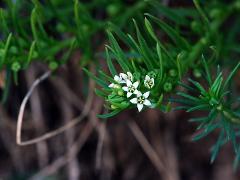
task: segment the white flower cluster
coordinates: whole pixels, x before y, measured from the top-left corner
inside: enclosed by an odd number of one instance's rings
[[[136,104],[139,112],[143,110],[144,105],[149,107],[150,105],[151,107],[151,103],[148,99],[149,95],[150,95],[150,91],[143,93],[138,90],[139,85],[139,81],[133,82],[133,77],[132,73],[128,72],[126,74],[122,73],[119,74],[119,76],[117,75],[114,76],[114,80],[115,80],[117,84],[113,83],[112,83],[108,86],[111,88],[120,88],[127,93],[127,98],[129,98],[133,95],[135,95],[137,96],[131,99],[130,98],[130,102],[133,104]],[[146,74],[144,82],[144,86],[149,89],[153,88],[154,86],[154,79],[147,75]],[[122,84],[123,84],[123,86],[119,85]]]

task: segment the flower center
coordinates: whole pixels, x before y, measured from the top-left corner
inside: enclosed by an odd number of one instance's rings
[[[143,104],[145,100],[145,97],[143,96],[141,96],[137,98],[138,104]]]
[[[130,93],[135,93],[133,92],[137,89],[133,86],[130,86],[128,90]]]
[[[149,87],[153,87],[153,81],[152,80],[148,80],[147,83],[149,86]]]

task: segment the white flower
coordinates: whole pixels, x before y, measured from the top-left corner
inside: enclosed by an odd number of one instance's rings
[[[137,81],[133,83],[129,80],[127,78],[126,82],[127,86],[122,87],[123,90],[127,92],[127,98],[128,98],[133,94],[137,94],[138,92],[137,87],[138,89],[139,83],[138,81]]]
[[[127,74],[121,73],[120,72],[120,76],[124,81],[125,79],[125,82],[128,80],[132,82],[133,80],[133,76],[131,72],[127,72]]]
[[[139,91],[137,94],[137,97],[130,100],[131,103],[136,104],[137,104],[138,111],[140,112],[142,110],[144,105],[147,106],[151,106],[151,102],[147,99],[149,97],[150,93],[149,91],[143,94]]]
[[[115,81],[120,84],[125,83],[125,79],[124,81],[121,76],[119,76],[115,75],[114,78]],[[108,86],[111,88],[120,88],[121,86],[117,84],[113,83],[112,83]]]
[[[154,84],[154,78],[150,78],[150,76],[146,75],[145,78],[144,83],[145,87],[147,87],[149,89],[153,88]]]

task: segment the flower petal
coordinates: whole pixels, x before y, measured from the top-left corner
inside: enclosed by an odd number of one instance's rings
[[[155,84],[154,79],[153,77],[151,80],[153,84],[154,87],[154,82]]]
[[[133,81],[133,76],[131,72],[127,72],[128,79],[131,81]]]
[[[137,104],[137,98],[134,98],[130,100],[131,103],[136,104]]]
[[[123,73],[120,73],[120,77],[125,80],[127,79],[127,75]]]
[[[115,81],[119,82],[121,78],[119,76],[115,75],[114,78]]]
[[[137,104],[138,111],[140,112],[143,108],[143,104]]]
[[[129,98],[132,94],[133,93],[129,92],[127,94],[127,98]]]
[[[151,106],[151,102],[147,99],[145,99],[144,104],[144,105],[149,106]]]
[[[119,83],[124,84],[122,83],[126,83],[126,81],[121,79],[119,82]]]
[[[126,83],[128,87],[132,85],[132,82],[131,81],[127,79],[126,82]]]
[[[132,93],[135,94],[137,95],[139,91],[137,89]]]
[[[144,82],[145,87],[149,89],[150,89],[150,87],[148,83],[146,82]]]
[[[113,83],[112,83],[107,87],[113,88],[115,84]]]
[[[150,91],[146,92],[142,95],[146,98],[148,98],[150,94]]]
[[[123,89],[123,90],[127,92],[128,91],[128,87],[126,86],[125,86],[121,88]]]
[[[145,77],[145,81],[146,81],[150,80],[150,76],[146,75]]]
[[[142,95],[142,94],[139,90],[136,95],[137,95],[137,97],[143,96]]]
[[[134,84],[133,82],[133,85],[136,89],[139,85],[139,82],[137,80]]]

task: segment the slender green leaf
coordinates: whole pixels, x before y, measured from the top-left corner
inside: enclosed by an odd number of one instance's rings
[[[92,74],[92,73],[85,68],[83,68],[84,72],[86,72],[88,76],[92,78],[94,80],[95,80],[96,83],[105,88],[109,88],[106,82]]]
[[[25,67],[25,68],[28,67],[28,66],[30,63],[32,59],[34,50],[35,50],[36,41],[33,41],[30,48],[28,55],[27,61]]]
[[[189,43],[182,37],[181,37],[177,31],[163,21],[147,13],[145,15],[149,17],[159,25],[168,35],[177,46],[183,49],[190,50],[191,47]]]
[[[112,62],[112,60],[110,56],[109,57],[109,53],[108,48],[105,48],[106,56],[108,67],[112,75],[113,76],[117,75],[117,72]]]
[[[129,69],[130,66],[128,61],[124,54],[119,45],[114,37],[111,32],[108,32],[109,41],[110,41],[112,47],[111,50],[114,51],[112,52],[116,54],[116,57],[115,57],[119,64],[123,70],[125,72],[130,71],[130,67]]]
[[[161,81],[163,77],[163,72],[164,74],[163,69],[163,61],[161,48],[158,42],[156,46],[159,62],[160,71],[159,75],[160,73],[160,77]]]
[[[231,72],[227,78],[223,86],[223,89],[225,89],[228,84],[231,80],[237,71],[240,67],[240,61]]]
[[[137,35],[138,40],[140,47],[141,51],[140,52],[143,56],[144,58],[143,59],[148,69],[150,70],[154,69],[154,64],[155,66],[154,61],[155,61],[152,55],[152,53],[147,44],[141,33],[137,24],[135,20],[133,18],[133,20],[135,27]]]
[[[214,162],[219,151],[222,144],[222,142],[224,139],[224,132],[223,129],[220,133],[220,134],[216,143],[213,147],[212,149],[211,158],[210,162],[213,163]]]
[[[0,63],[0,64],[1,69],[6,60],[7,55],[9,50],[10,44],[12,38],[12,34],[11,32],[8,36],[4,49],[3,55]]]
[[[99,115],[97,115],[98,118],[105,119],[112,117],[116,115],[122,111],[121,109],[116,109],[118,110],[115,110],[107,114]]]
[[[187,112],[192,112],[198,110],[208,110],[209,109],[209,105],[207,104],[202,104],[195,106],[188,109]]]
[[[202,54],[202,60],[204,67],[207,77],[207,81],[210,86],[212,83],[212,79],[210,73],[209,68],[204,56]]]
[[[112,23],[109,23],[110,27],[112,31],[113,32],[125,43],[128,47],[133,49],[133,50],[137,52],[139,50],[135,43],[131,40],[130,39],[129,37],[120,30],[120,28]]]

